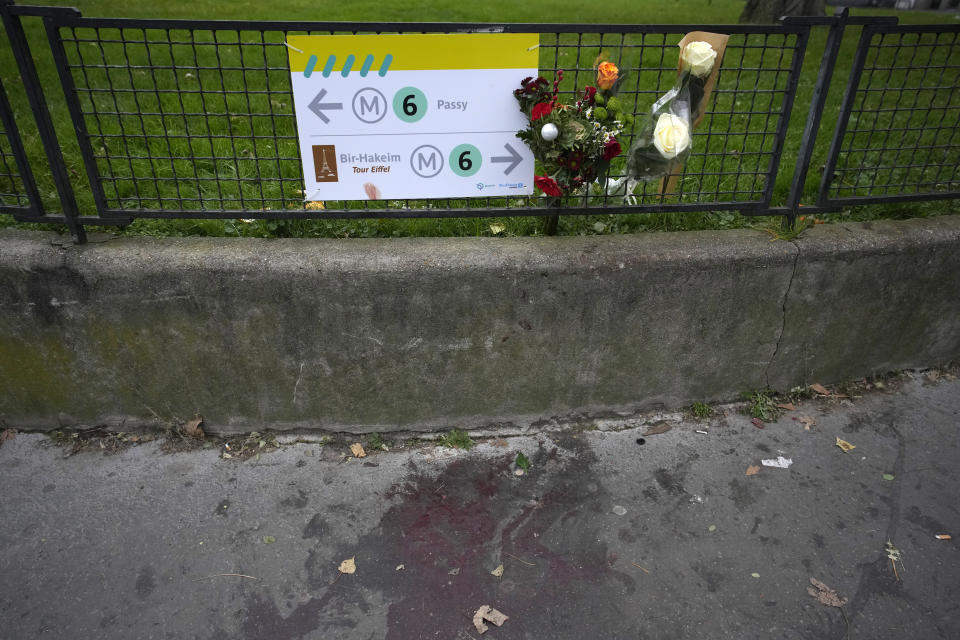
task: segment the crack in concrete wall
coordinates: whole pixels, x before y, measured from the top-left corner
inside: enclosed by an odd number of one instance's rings
[[[791,275],[784,292],[781,304],[782,316],[782,322],[775,346],[772,354],[767,364],[765,371],[766,388],[771,388],[769,371],[775,361],[780,349],[781,343],[786,329],[787,321],[787,301],[795,279],[801,254],[801,247],[793,240],[788,241],[795,247],[796,251],[794,258]]]

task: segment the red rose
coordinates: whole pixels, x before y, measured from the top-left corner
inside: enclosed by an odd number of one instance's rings
[[[619,143],[616,139],[612,139],[604,145],[603,154],[603,160],[610,160],[618,155],[623,151]]]
[[[545,102],[543,103],[538,103],[533,107],[530,120],[535,121],[551,113],[553,109],[553,102]]]
[[[534,182],[536,187],[538,188],[547,195],[555,197],[560,197],[562,193],[556,181],[547,176],[535,176]]]

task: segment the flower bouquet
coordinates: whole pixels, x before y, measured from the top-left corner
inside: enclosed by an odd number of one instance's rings
[[[716,78],[715,70],[726,41],[725,37],[714,34],[702,34],[713,37],[714,44],[701,40],[688,41],[689,35],[681,43],[681,52],[679,58],[679,76],[675,85],[652,105],[641,124],[628,154],[627,175],[634,180],[653,180],[678,172],[691,150],[693,129],[703,116],[708,98]]]
[[[525,78],[514,94],[521,109],[529,119],[529,126],[516,135],[529,146],[545,175],[535,175],[534,185],[548,196],[558,198],[578,191],[593,181],[606,175],[611,160],[623,151],[617,139],[626,124],[632,121],[632,116],[625,114],[615,95],[616,89],[622,79],[616,66],[609,62],[601,62],[597,68],[597,86],[587,86],[572,104],[562,104],[559,99],[559,85],[563,77],[563,70],[558,70],[552,86],[544,77]]]

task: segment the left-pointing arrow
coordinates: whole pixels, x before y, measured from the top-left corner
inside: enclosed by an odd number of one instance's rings
[[[325,123],[329,123],[330,119],[324,112],[324,110],[342,110],[344,105],[340,102],[335,103],[329,102],[326,103],[322,102],[327,93],[326,89],[321,89],[314,99],[309,103],[308,108],[320,118]]]

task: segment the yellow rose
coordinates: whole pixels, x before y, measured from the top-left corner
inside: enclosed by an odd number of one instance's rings
[[[597,69],[597,85],[599,89],[606,90],[611,88],[617,80],[619,72],[617,66],[610,62],[606,61],[600,63]]]
[[[689,43],[681,52],[681,58],[682,66],[690,71],[693,75],[703,78],[710,74],[715,63],[717,53],[709,43],[701,41],[695,41]]]
[[[670,113],[664,113],[659,116],[654,132],[654,144],[663,157],[669,159],[675,158],[689,147],[691,141],[688,124],[685,120]]]

